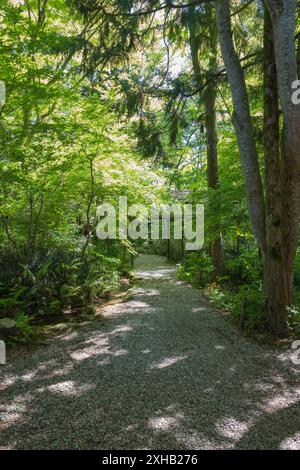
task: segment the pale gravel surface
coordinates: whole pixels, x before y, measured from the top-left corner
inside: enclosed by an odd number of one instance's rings
[[[263,349],[240,336],[236,330],[209,307],[199,291],[175,280],[174,269],[158,256],[140,256],[137,265],[137,275],[140,279],[133,294],[126,302],[106,308],[107,321],[93,322],[67,335],[59,335],[44,347],[14,359],[6,366],[1,366],[0,394],[0,448],[25,449],[177,449],[300,449],[299,373],[269,350]]]

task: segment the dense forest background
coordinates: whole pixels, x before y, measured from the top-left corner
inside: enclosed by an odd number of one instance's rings
[[[300,32],[299,9],[295,1],[202,1],[178,2],[115,0],[27,0],[0,0],[0,78],[6,87],[6,101],[0,109],[0,247],[0,317],[14,317],[19,330],[18,341],[30,341],[36,323],[64,312],[89,309],[95,299],[118,288],[121,276],[131,271],[123,253],[135,255],[137,249],[164,254],[178,263],[178,276],[202,288],[221,307],[229,311],[234,322],[245,331],[267,331],[282,337],[298,332],[300,295],[300,251],[298,244],[300,197],[300,106],[292,102],[293,84],[300,74]],[[136,243],[118,240],[101,241],[96,236],[96,207],[103,202],[117,204],[119,195],[127,195],[129,203],[160,204],[171,202],[173,190],[185,190],[190,202],[205,204],[205,246],[201,251],[185,252],[180,244]]]

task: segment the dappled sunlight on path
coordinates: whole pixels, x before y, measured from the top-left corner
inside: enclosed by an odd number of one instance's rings
[[[63,448],[96,449],[163,449],[300,448],[298,377],[271,352],[253,344],[240,336],[235,329],[211,309],[198,290],[174,279],[174,269],[162,257],[142,255],[138,258],[136,269],[138,283],[128,301],[105,307],[106,322],[97,321],[56,339],[46,346],[1,368],[0,403],[0,448],[31,448],[54,449]]]

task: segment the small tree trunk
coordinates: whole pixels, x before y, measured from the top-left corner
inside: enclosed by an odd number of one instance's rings
[[[133,270],[134,267],[134,256],[131,252],[130,257],[130,265]]]
[[[94,176],[93,159],[91,158],[89,162],[90,172],[91,186],[91,190],[88,199],[87,207],[86,212],[86,224],[87,230],[86,239],[82,250],[81,257],[81,261],[84,261],[86,254],[88,248],[91,240],[91,212],[92,206],[95,196],[95,185]]]
[[[166,256],[169,261],[170,257],[170,239],[168,239],[166,240],[167,244]]]
[[[297,68],[298,78],[300,78],[300,33],[298,33],[297,46]],[[300,18],[298,18],[298,22],[299,20]]]
[[[184,232],[184,228],[182,225],[182,229],[181,246],[181,259],[184,260],[185,254],[185,245]]]
[[[126,249],[125,245],[121,243],[120,250],[120,262],[121,268],[124,268],[126,261]]]

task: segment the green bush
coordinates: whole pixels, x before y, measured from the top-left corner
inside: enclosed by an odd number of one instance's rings
[[[257,255],[257,250],[251,245],[244,248],[240,255],[238,256],[230,252],[226,253],[226,273],[215,282],[211,282],[213,269],[211,259],[206,251],[186,253],[185,262],[178,266],[177,275],[179,279],[186,280],[197,286],[204,287],[207,295],[219,308],[228,310],[234,323],[240,325],[243,317],[243,327],[250,331],[263,328],[265,323],[264,304],[264,300],[261,282],[262,274],[262,268],[261,261]]]
[[[30,316],[22,313],[18,313],[14,318],[18,332],[19,333],[15,336],[10,338],[10,342],[25,343],[31,341],[34,336],[35,332],[34,328],[30,323]]]
[[[242,251],[239,256],[231,254],[227,256],[226,261],[226,266],[230,279],[232,283],[245,284],[251,284],[255,283],[262,278],[262,264],[261,260],[258,256],[257,249],[250,246]]]
[[[205,251],[197,252],[186,253],[184,263],[178,265],[178,270],[177,275],[179,279],[186,280],[190,282],[196,286],[204,286],[210,281],[212,269],[211,259]]]
[[[34,255],[28,256],[25,249],[20,249],[17,253],[10,249],[2,250],[0,257],[0,316],[14,316],[23,312],[31,318],[40,315],[58,314],[63,308],[80,308],[89,303],[95,298],[115,289],[119,284],[119,260],[105,255],[97,251],[97,247],[91,246],[85,257],[82,261],[80,247],[57,245],[45,247],[41,246],[36,249]]]
[[[249,285],[241,285],[236,292],[226,286],[221,286],[215,283],[214,283],[206,287],[205,292],[214,303],[220,308],[228,310],[234,323],[240,326],[242,317],[245,321],[243,326],[245,330],[251,331],[264,328],[265,324],[264,301],[262,290],[259,286]]]

